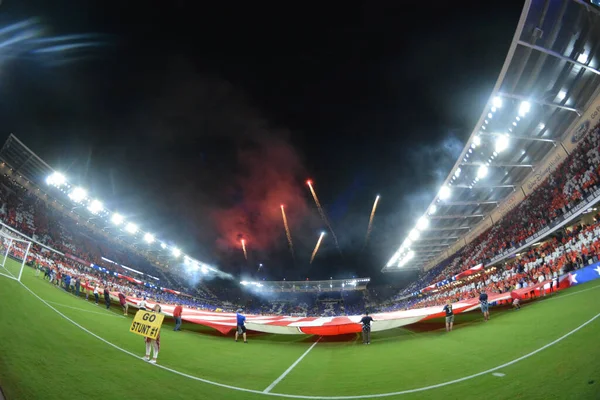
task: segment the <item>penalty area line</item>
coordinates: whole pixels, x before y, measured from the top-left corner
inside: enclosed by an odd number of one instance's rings
[[[321,337],[318,338],[316,342],[311,345],[308,350],[299,357],[287,370],[267,387],[263,392],[264,393],[268,393],[279,383],[298,365],[301,361],[317,344],[321,339]]]

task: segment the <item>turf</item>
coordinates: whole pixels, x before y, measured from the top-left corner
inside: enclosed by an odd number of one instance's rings
[[[142,356],[145,348],[141,337],[128,332],[132,317],[124,318],[117,308],[109,310],[57,289],[26,267],[22,280],[26,286],[60,312],[62,316],[37,298],[18,282],[0,276],[0,384],[7,399],[65,399],[86,396],[113,399],[195,398],[266,399],[267,395],[236,390],[194,380],[191,376],[241,388],[263,391],[298,359],[318,337],[259,334],[250,335],[248,344],[233,342],[231,335],[224,336],[206,328],[185,324],[183,332],[172,332],[170,322],[163,326],[159,364],[190,375],[186,377],[146,363],[100,340],[80,328],[85,328],[109,342],[138,356]],[[396,392],[426,387],[476,374],[514,360],[556,340],[600,313],[600,280],[562,292],[544,300],[525,305],[521,311],[492,309],[492,320],[484,324],[478,312],[456,316],[456,329],[447,335],[440,320],[373,334],[371,346],[363,346],[357,336],[324,337],[271,392],[315,396],[351,396]],[[600,322],[600,317],[563,340],[529,357],[496,371],[506,376],[498,377],[489,373],[445,386],[389,397],[413,399],[484,397],[494,399],[533,399],[562,398],[597,399],[600,392],[600,348],[597,344]]]

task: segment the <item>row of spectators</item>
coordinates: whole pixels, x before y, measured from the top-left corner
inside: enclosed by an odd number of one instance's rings
[[[541,282],[552,280],[554,284],[558,284],[558,277],[566,273],[583,267],[600,259],[600,222],[589,225],[577,225],[566,231],[563,237],[554,237],[547,241],[530,249],[515,259],[500,266],[491,268],[458,282],[453,282],[431,291],[395,304],[391,309],[416,308],[444,305],[448,300],[457,301],[478,297],[480,292],[484,290],[489,293],[503,293],[518,289],[529,287]],[[600,221],[600,214],[594,220]]]
[[[594,126],[569,157],[558,166],[539,187],[499,221],[454,255],[429,271],[416,282],[403,290],[396,298],[403,298],[433,283],[448,279],[457,274],[481,263],[486,264],[493,258],[507,249],[522,246],[526,239],[547,226],[554,220],[575,207],[590,193],[598,189],[600,180],[600,124]]]

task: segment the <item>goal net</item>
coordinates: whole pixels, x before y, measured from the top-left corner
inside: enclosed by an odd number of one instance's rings
[[[10,236],[5,233],[0,231],[0,275],[20,281],[23,271],[31,246],[31,242],[26,240],[21,239]]]

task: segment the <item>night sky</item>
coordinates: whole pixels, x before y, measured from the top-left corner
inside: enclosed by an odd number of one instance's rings
[[[225,2],[218,6],[189,1],[30,1],[4,0],[0,7],[0,23],[4,25],[39,16],[45,38],[81,33],[91,46],[55,52],[40,58],[26,53],[0,59],[0,114],[4,138],[13,133],[74,184],[81,184],[108,207],[191,255],[236,275],[271,279],[342,278],[365,274],[380,281],[407,278],[407,274],[380,275],[383,266],[424,211],[459,154],[489,96],[501,68],[521,12],[522,1],[418,1],[302,3],[300,8],[289,4]],[[304,181],[310,177],[340,242],[341,257],[328,234],[313,265],[308,262],[320,231],[325,229]],[[376,194],[382,195],[369,245],[363,246],[370,211]],[[279,205],[285,203],[295,248],[295,260],[289,252]],[[248,242],[249,262],[244,261],[239,242],[242,237]],[[258,263],[265,266],[257,275]]]

